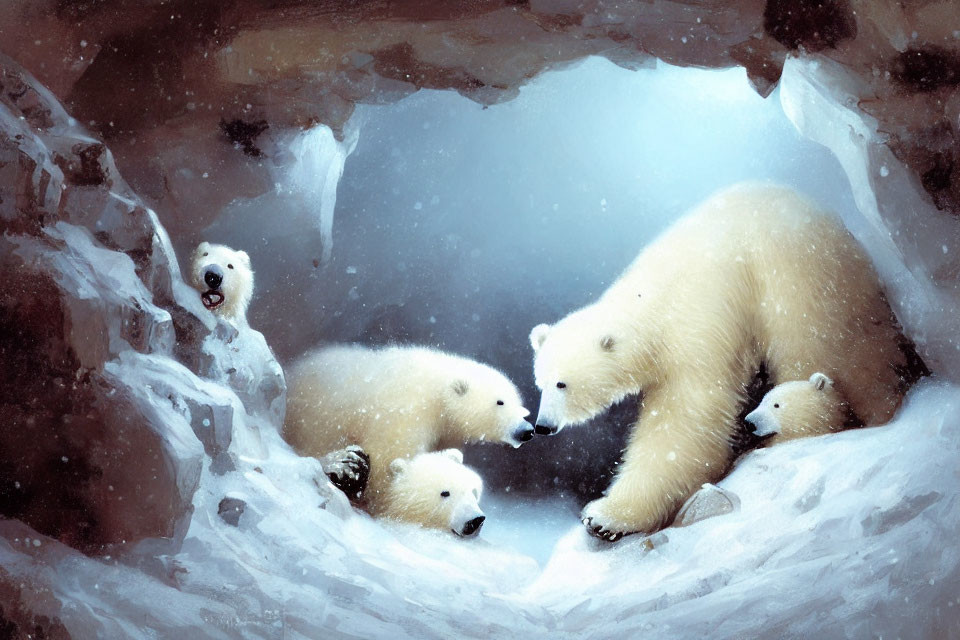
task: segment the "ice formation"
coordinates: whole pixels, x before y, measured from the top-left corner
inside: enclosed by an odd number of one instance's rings
[[[960,427],[958,334],[957,127],[960,35],[955,2],[896,3],[846,0],[789,11],[789,2],[546,3],[354,4],[340,13],[243,1],[216,10],[213,4],[31,3],[14,0],[0,16],[0,48],[36,73],[52,92],[5,56],[0,60],[0,285],[0,401],[6,425],[0,430],[0,634],[57,637],[494,637],[637,636],[951,637],[960,635],[960,506],[955,498]],[[860,214],[845,220],[875,259],[899,316],[937,373],[913,390],[893,423],[752,452],[676,527],[608,547],[589,540],[575,522],[541,567],[533,557],[480,539],[471,541],[376,522],[352,509],[326,482],[317,461],[296,457],[277,435],[285,404],[282,372],[260,333],[213,322],[181,280],[173,246],[189,246],[229,215],[248,215],[299,180],[286,169],[298,165],[323,179],[300,184],[304,199],[299,220],[315,238],[305,269],[329,250],[332,198],[351,140],[349,121],[355,102],[390,102],[421,87],[454,89],[484,104],[510,98],[530,77],[592,53],[634,69],[655,57],[681,65],[744,66],[761,93],[781,82],[783,107],[801,131],[833,149],[850,177]],[[291,295],[278,279],[274,295]],[[289,153],[294,138],[304,154]]]
[[[852,185],[857,205],[856,217],[845,219],[846,224],[867,249],[883,280],[900,321],[915,339],[924,346],[924,356],[937,368],[955,378],[960,374],[960,282],[960,254],[947,250],[960,244],[960,233],[955,216],[937,209],[916,187],[916,180],[885,144],[876,120],[853,107],[857,94],[865,91],[859,79],[832,61],[791,59],[786,63],[781,83],[781,100],[785,112],[803,134],[830,148],[840,161]]]

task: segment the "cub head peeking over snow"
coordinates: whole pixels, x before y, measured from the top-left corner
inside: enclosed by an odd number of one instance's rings
[[[856,424],[849,405],[830,378],[819,372],[813,374],[808,380],[787,382],[777,385],[766,394],[757,408],[745,417],[746,421],[756,427],[754,433],[758,436],[773,436],[767,441],[768,445],[793,439],[838,431]]]
[[[207,309],[235,323],[246,324],[246,313],[253,291],[253,274],[249,257],[246,252],[232,249],[226,246],[202,242],[192,255],[189,283],[201,293],[201,300]]]
[[[385,495],[374,515],[419,524],[425,527],[451,531],[460,536],[468,537],[478,534],[486,517],[478,505],[484,486],[479,475],[464,465],[462,452],[457,449],[447,449],[442,451],[418,454],[411,459],[397,458],[389,464],[390,481],[385,490]]]
[[[422,347],[389,347],[376,350],[355,345],[326,347],[312,352],[293,365],[288,372],[288,404],[283,436],[300,454],[322,458],[326,453],[358,444],[370,458],[370,477],[362,500],[373,513],[389,508],[390,464],[398,458],[409,459],[418,454],[474,442],[500,442],[516,447],[533,438],[533,427],[524,419],[530,414],[522,404],[517,388],[499,371],[473,360]]]

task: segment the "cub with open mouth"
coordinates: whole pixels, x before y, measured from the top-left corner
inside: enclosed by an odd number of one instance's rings
[[[213,312],[236,324],[246,324],[246,313],[252,296],[254,276],[249,257],[246,252],[235,250],[227,246],[202,242],[193,253],[189,278],[191,285],[200,292],[203,306]]]

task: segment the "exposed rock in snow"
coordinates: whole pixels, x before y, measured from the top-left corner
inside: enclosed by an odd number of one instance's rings
[[[689,498],[676,515],[673,526],[682,527],[691,525],[706,519],[734,512],[740,508],[739,496],[707,482],[694,495]]]
[[[5,419],[0,432],[0,512],[20,519],[41,532],[87,551],[107,552],[107,545],[129,545],[145,537],[183,537],[206,451],[222,468],[232,467],[237,456],[260,452],[259,428],[275,429],[282,422],[284,386],[282,373],[260,333],[219,325],[203,308],[196,293],[181,281],[175,255],[153,212],[141,204],[118,175],[109,151],[68,116],[49,92],[7,58],[0,58],[0,253],[5,278],[0,286],[0,369],[4,373],[0,402]]]

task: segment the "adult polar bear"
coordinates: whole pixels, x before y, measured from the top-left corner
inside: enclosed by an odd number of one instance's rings
[[[582,423],[630,394],[642,392],[639,421],[632,430],[621,466],[605,497],[587,504],[581,516],[590,533],[612,541],[633,532],[652,532],[668,523],[682,503],[704,483],[717,481],[730,467],[748,388],[763,364],[774,383],[805,379],[820,370],[842,385],[857,416],[868,426],[888,421],[902,400],[908,362],[902,350],[903,339],[870,262],[851,235],[835,219],[789,189],[767,185],[737,185],[711,197],[647,247],[619,279],[595,303],[573,313],[552,326],[538,325],[531,333],[536,383],[542,391],[537,433],[554,433],[566,425]]]

